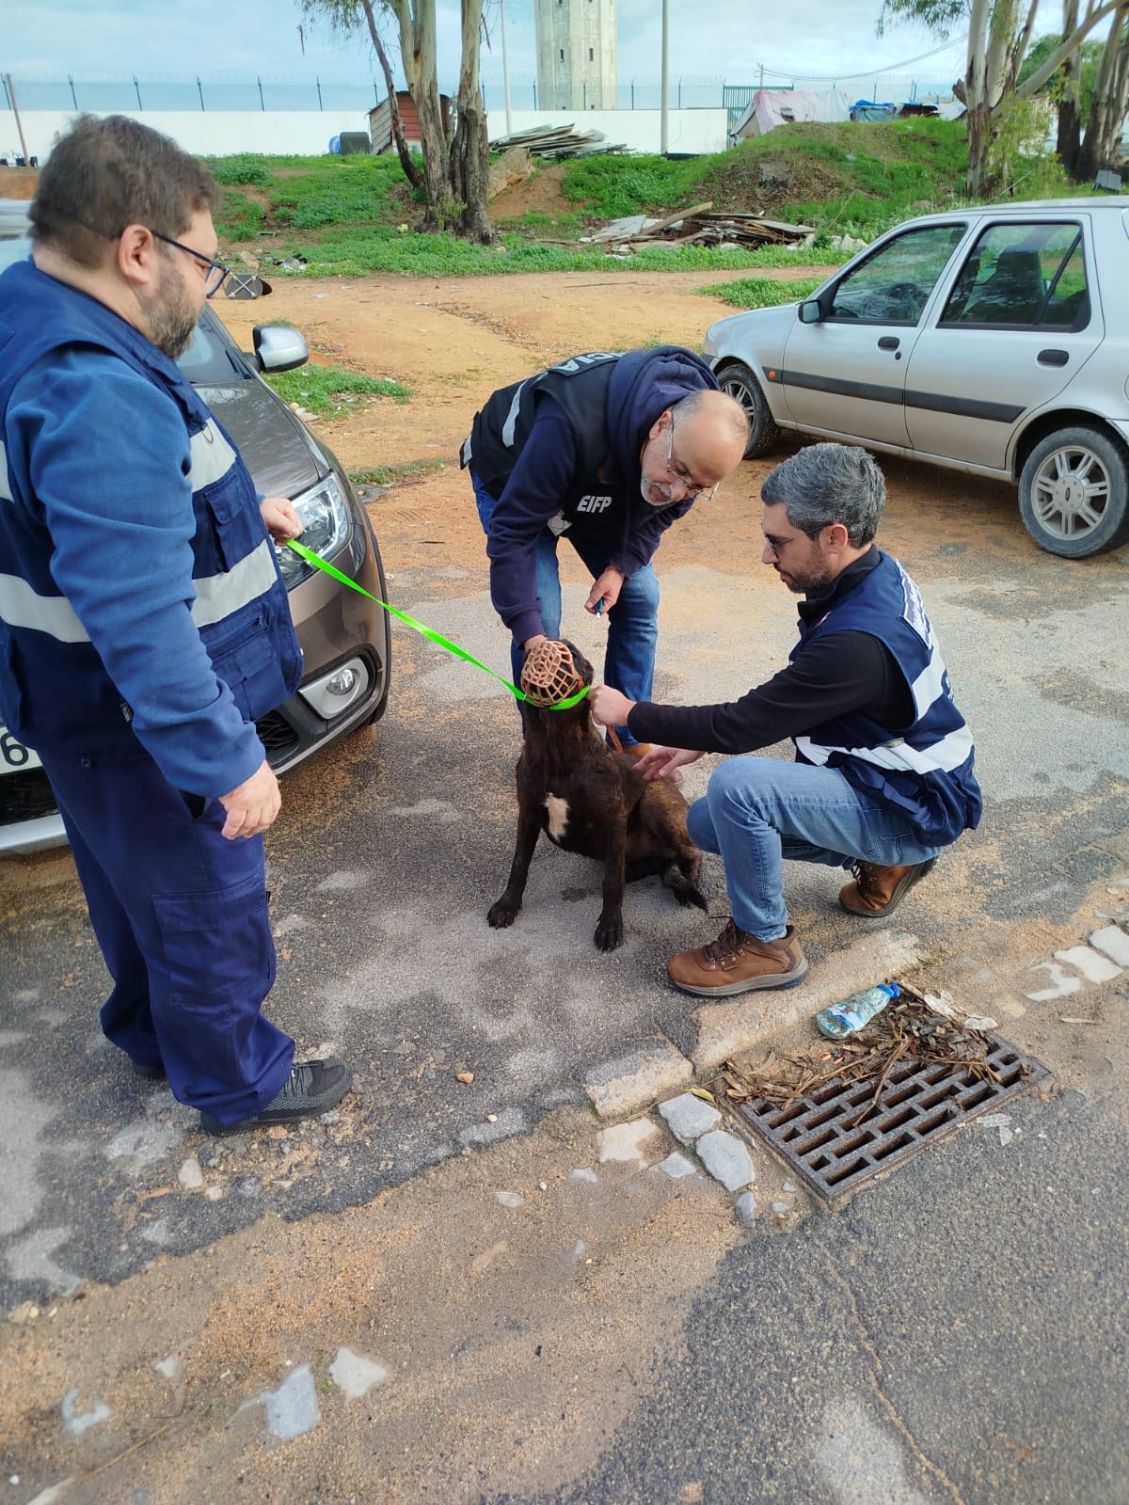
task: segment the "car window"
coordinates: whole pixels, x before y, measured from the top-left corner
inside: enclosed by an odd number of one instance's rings
[[[249,378],[249,374],[236,359],[219,332],[210,325],[210,314],[206,314],[193,332],[191,343],[176,363],[188,380],[197,385],[229,383],[238,378]]]
[[[940,322],[949,327],[980,327],[991,325],[1035,329],[1081,329],[1089,322],[1090,310],[1081,227],[1075,223],[1054,222],[994,225],[980,235],[957,279]]]
[[[864,263],[846,275],[836,286],[830,311],[825,317],[832,320],[855,320],[913,325],[917,323],[935,286],[966,230],[964,223],[911,229],[884,245]]]

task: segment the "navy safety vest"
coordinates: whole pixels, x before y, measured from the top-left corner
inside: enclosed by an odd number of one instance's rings
[[[945,846],[979,822],[982,806],[980,790],[973,773],[974,749],[971,734],[953,699],[946,670],[917,586],[894,558],[883,554],[878,565],[813,625],[800,623],[800,640],[790,656],[793,660],[821,636],[844,631],[864,632],[879,639],[893,655],[912,695],[916,719],[896,735],[862,713],[851,713],[822,723],[794,741],[800,760],[837,769],[861,792],[875,793],[910,816],[918,837],[924,845]]]
[[[195,532],[192,541],[193,618],[218,679],[228,686],[245,720],[251,723],[284,702],[301,680],[302,656],[273,547],[262,519],[252,478],[230,439],[178,368],[142,335],[101,303],[48,277],[28,263],[8,269],[4,280],[9,296],[0,329],[0,676],[5,680],[3,702],[12,733],[33,746],[83,745],[107,750],[136,749],[131,710],[113,684],[69,600],[60,593],[51,575],[52,539],[43,522],[31,478],[4,449],[11,393],[27,371],[51,352],[77,346],[112,354],[160,389],[179,410],[188,438]],[[123,445],[128,444],[129,415],[123,414]]]
[[[564,412],[572,428],[577,450],[577,468],[571,492],[562,499],[561,512],[549,524],[558,534],[580,519],[585,533],[617,537],[622,533],[633,502],[628,479],[616,476],[607,427],[607,392],[619,354],[597,352],[579,355],[496,392],[477,414],[460,454],[461,467],[470,466],[492,497],[499,498],[528,438],[540,396],[549,395]]]

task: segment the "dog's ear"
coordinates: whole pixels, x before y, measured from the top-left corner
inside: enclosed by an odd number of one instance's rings
[[[577,673],[585,686],[591,686],[593,679],[593,667],[576,645],[569,640],[561,638],[561,641],[568,650],[570,654]]]

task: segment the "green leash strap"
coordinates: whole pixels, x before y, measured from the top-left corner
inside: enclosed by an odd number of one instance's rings
[[[296,540],[287,540],[288,547],[304,560],[346,586],[373,601],[390,614],[435,644],[494,678],[519,701],[531,700],[524,692],[460,646],[388,603],[381,600],[347,575]],[[581,690],[547,709],[562,710],[573,707],[588,695],[590,687],[584,686]]]

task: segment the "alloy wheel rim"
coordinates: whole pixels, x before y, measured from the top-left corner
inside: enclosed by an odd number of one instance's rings
[[[756,418],[756,408],[752,397],[744,383],[735,379],[721,381],[721,390],[739,403],[751,423]]]
[[[1039,466],[1032,484],[1032,501],[1034,513],[1040,525],[1050,535],[1062,541],[1076,541],[1086,537],[1103,523],[1110,503],[1111,480],[1107,469],[1097,453],[1085,446],[1071,445],[1052,450]]]

